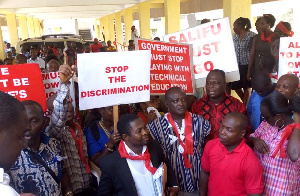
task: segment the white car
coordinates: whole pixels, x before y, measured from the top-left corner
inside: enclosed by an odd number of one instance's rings
[[[67,42],[72,42],[76,43],[76,47],[79,48],[83,48],[83,45],[87,42],[84,40],[79,36],[72,34],[54,34],[52,35],[45,35],[41,37],[34,38],[30,38],[20,41],[16,44],[16,52],[19,53],[21,52],[21,47],[25,49],[29,52],[29,50],[31,47],[32,46],[38,46],[38,48],[42,48],[45,44],[47,46],[51,45],[55,45],[63,51],[63,50],[67,48]]]

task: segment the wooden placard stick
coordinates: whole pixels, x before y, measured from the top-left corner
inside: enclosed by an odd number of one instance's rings
[[[114,131],[118,132],[117,127],[117,123],[119,119],[119,112],[118,105],[114,105],[113,108],[113,112],[114,126]]]

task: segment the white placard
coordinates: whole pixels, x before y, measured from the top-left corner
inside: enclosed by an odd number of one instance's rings
[[[294,74],[299,77],[300,77],[300,38],[290,37],[284,37],[280,39],[279,58],[279,62],[278,77],[280,77],[285,74],[290,73]]]
[[[53,95],[57,93],[60,80],[58,72],[51,72],[49,73],[44,73],[42,74],[44,87],[45,89],[46,99],[47,99]],[[74,111],[76,107],[75,96],[74,81],[72,77],[70,80],[71,84],[70,85],[70,96],[72,100],[72,104],[74,107]]]
[[[235,72],[235,74],[229,78],[227,78],[227,82],[239,80],[238,67],[232,36],[228,18],[224,18],[208,23],[204,24],[178,32],[167,35],[163,37],[165,41],[175,42],[180,43],[186,43],[193,44],[193,60],[194,66],[195,79],[199,79],[207,77],[208,72],[214,69],[219,69],[224,70],[225,73]]]
[[[78,54],[78,73],[79,95],[79,106],[80,110],[104,107],[115,105],[149,101],[150,97],[150,74],[151,54],[151,50],[146,50],[142,51],[111,52]]]

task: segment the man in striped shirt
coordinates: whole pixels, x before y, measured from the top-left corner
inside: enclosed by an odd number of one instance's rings
[[[170,162],[172,168],[175,172],[175,175],[178,181],[180,190],[179,195],[198,195],[199,188],[198,184],[201,165],[201,160],[205,139],[210,132],[211,127],[209,122],[200,116],[187,112],[187,101],[186,94],[180,87],[173,87],[168,89],[165,95],[167,108],[168,106],[169,112],[163,117],[157,118],[148,124],[151,134],[161,145],[166,155]]]

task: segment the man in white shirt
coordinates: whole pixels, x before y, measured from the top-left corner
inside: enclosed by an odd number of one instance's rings
[[[38,57],[38,54],[37,49],[33,48],[30,49],[30,53],[31,57],[27,60],[27,63],[38,63],[40,68],[41,69],[45,69],[45,62],[42,58]]]
[[[126,114],[121,116],[117,126],[119,134],[121,135],[122,139],[117,150],[111,154],[104,156],[100,162],[100,168],[102,172],[98,192],[98,196],[104,195],[106,196],[110,195],[129,196],[161,196],[163,192],[163,164],[166,160],[167,166],[167,181],[166,185],[170,196],[176,196],[179,190],[173,170],[168,167],[168,162],[165,158],[163,151],[159,144],[151,138],[149,131],[144,123],[137,115],[131,114]]]
[[[0,194],[7,196],[17,196],[19,195],[14,189],[9,186],[10,180],[9,176],[4,172],[7,170],[13,165],[19,156],[22,149],[26,147],[26,140],[29,139],[30,127],[27,115],[24,107],[18,100],[11,96],[1,91],[0,92],[0,150],[1,154],[0,159]]]

